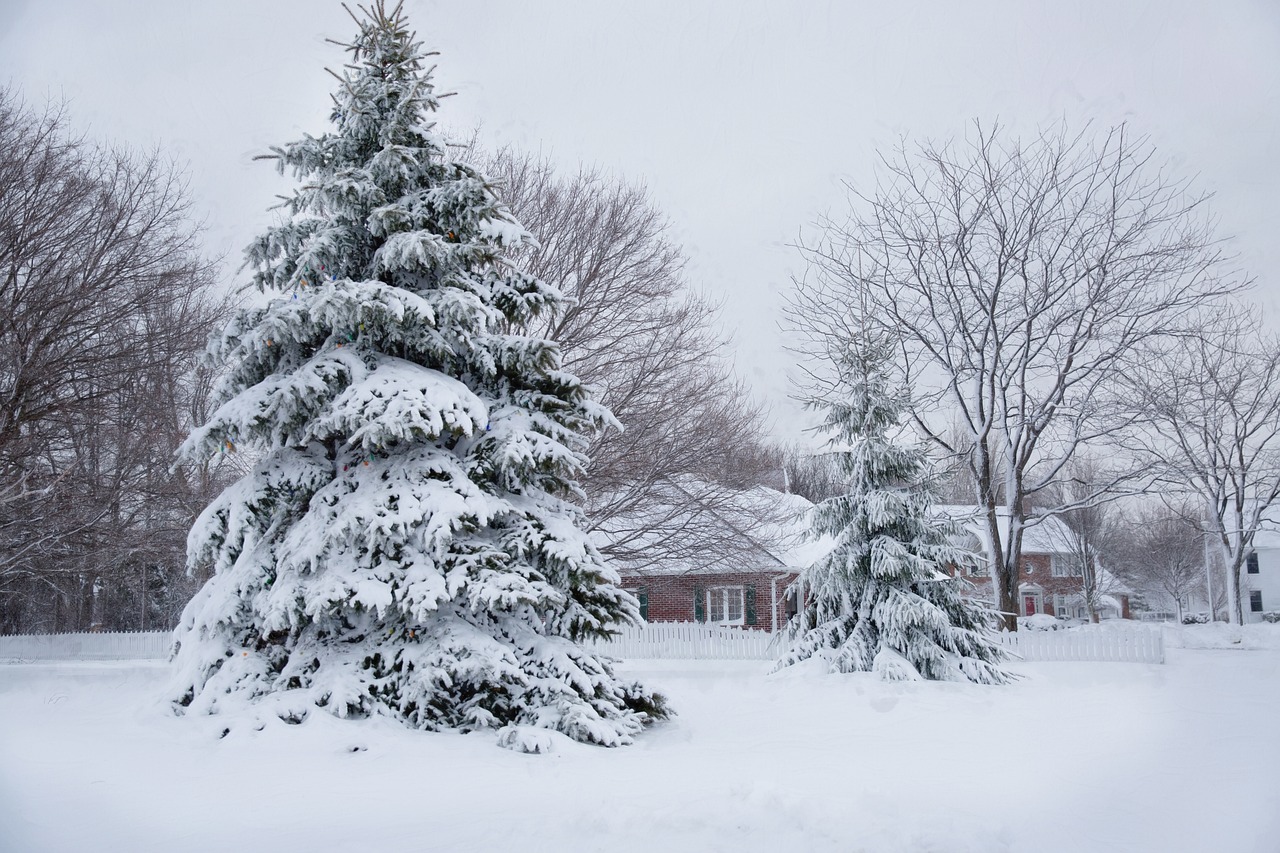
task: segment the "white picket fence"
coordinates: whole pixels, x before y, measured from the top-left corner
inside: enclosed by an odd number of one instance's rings
[[[777,651],[773,635],[765,632],[716,627],[698,623],[650,623],[638,628],[628,628],[612,641],[597,643],[597,649],[612,656],[625,659],[774,659]],[[1027,661],[1102,661],[1152,663],[1164,663],[1163,636],[1158,628],[1134,625],[1125,629],[1095,630],[1002,632],[995,639],[1018,657]]]
[[[774,636],[768,632],[711,626],[700,623],[657,622],[623,629],[619,635],[608,641],[596,642],[594,647],[604,654],[623,659],[751,659],[765,660],[774,658],[772,643]]]
[[[775,635],[766,632],[711,626],[700,623],[649,623],[639,627],[625,629],[612,640],[594,642],[594,648],[603,653],[621,659],[722,659],[767,660],[776,657]],[[996,640],[1026,661],[1100,661],[1164,663],[1163,635],[1158,628],[1136,625],[1124,630],[1022,631],[997,635]],[[173,639],[170,632],[141,632],[137,633],[77,633],[46,635],[0,636],[0,660],[131,660],[166,659]]]
[[[1122,629],[1046,631],[1023,630],[1013,633],[1002,631],[995,639],[1025,661],[1101,661],[1151,663],[1164,663],[1163,634],[1159,628],[1133,624]]]
[[[172,644],[172,631],[156,632],[108,633],[67,633],[61,634],[0,636],[0,660],[142,660],[167,658]]]

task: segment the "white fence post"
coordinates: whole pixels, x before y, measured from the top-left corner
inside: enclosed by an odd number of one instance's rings
[[[1004,629],[994,637],[996,641],[1025,661],[1086,661],[1164,663],[1163,637],[1158,628],[1140,625],[1134,625],[1123,630],[1020,631],[1013,634]]]
[[[641,626],[624,628],[613,640],[593,642],[596,651],[623,659],[723,659],[768,660],[774,656],[773,633],[692,623],[648,623]],[[1130,630],[1041,632],[1031,631],[1003,632],[993,635],[994,640],[1025,661],[1119,661],[1153,663],[1164,663],[1163,637],[1159,629],[1135,624]],[[171,632],[116,633],[0,636],[0,660],[138,660],[167,658],[172,644]]]
[[[624,628],[610,641],[594,641],[593,646],[597,651],[619,658],[648,659],[664,658],[685,659],[770,659],[773,634],[766,632],[693,623],[648,623],[642,626]]]
[[[78,633],[0,636],[0,660],[133,660],[164,659],[168,657],[172,643],[172,632]]]

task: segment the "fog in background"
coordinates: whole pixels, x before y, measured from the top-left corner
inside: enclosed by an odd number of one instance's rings
[[[1195,176],[1197,188],[1214,193],[1222,233],[1235,235],[1240,266],[1259,278],[1259,296],[1271,304],[1280,293],[1280,171],[1275,164],[1280,128],[1280,6],[1268,3],[1111,2],[854,4],[850,3],[407,2],[422,41],[441,52],[437,83],[452,92],[439,117],[446,129],[465,137],[478,127],[483,143],[543,151],[570,170],[585,162],[646,182],[692,260],[688,272],[694,285],[724,300],[723,323],[734,336],[739,369],[774,408],[779,436],[795,438],[782,337],[776,325],[783,295],[801,264],[790,244],[815,216],[843,204],[842,179],[868,186],[877,150],[894,145],[902,135],[944,137],[962,134],[973,117],[1027,132],[1065,120],[1073,126],[1127,122],[1136,133],[1149,135],[1176,175]],[[338,2],[222,0],[209,4],[0,0],[0,83],[19,87],[30,102],[66,98],[76,127],[137,148],[159,145],[190,165],[191,190],[207,218],[209,246],[227,257],[225,283],[238,286],[240,250],[270,218],[266,209],[291,183],[251,157],[303,133],[323,133],[333,79],[322,69],[340,64],[344,55],[324,38],[346,39],[355,28]]]

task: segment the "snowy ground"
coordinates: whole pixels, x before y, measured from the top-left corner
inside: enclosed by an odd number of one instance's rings
[[[1216,649],[1174,648],[1164,666],[1105,663],[1021,664],[1027,678],[1013,687],[878,683],[866,677],[827,677],[808,670],[769,676],[755,662],[635,662],[622,668],[666,691],[681,715],[628,748],[610,751],[558,740],[551,756],[525,756],[494,747],[491,733],[465,736],[412,733],[378,722],[339,722],[319,713],[303,726],[240,730],[219,741],[220,721],[169,718],[154,699],[165,672],[160,663],[0,664],[0,851],[237,851],[646,851],[1036,851],[1278,851],[1280,845],[1280,643],[1256,631],[1252,648],[1204,635]]]

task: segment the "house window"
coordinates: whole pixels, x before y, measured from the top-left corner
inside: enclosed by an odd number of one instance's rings
[[[1250,591],[1250,608],[1251,612],[1262,612],[1263,610],[1262,592],[1258,590]]]
[[[969,563],[970,574],[973,576],[983,577],[988,575],[987,565],[984,558],[980,557]]]
[[[713,624],[734,625],[743,625],[745,620],[744,588],[740,586],[712,587],[707,590],[706,594],[708,621]]]
[[[1070,615],[1065,602],[1065,597],[1060,594],[1054,594],[1054,601],[1055,615],[1060,618],[1064,618]]]
[[[1258,556],[1256,552],[1250,552],[1246,558],[1247,574],[1259,574],[1260,570]]]
[[[1067,555],[1051,555],[1051,573],[1053,577],[1082,577],[1083,573],[1080,561],[1073,556]]]
[[[647,587],[641,587],[637,588],[624,590],[634,596],[637,600],[640,616],[643,621],[649,621],[649,608],[648,591]]]
[[[1028,576],[1034,574],[1034,564],[1029,561],[1025,561],[1023,568],[1023,573]]]

